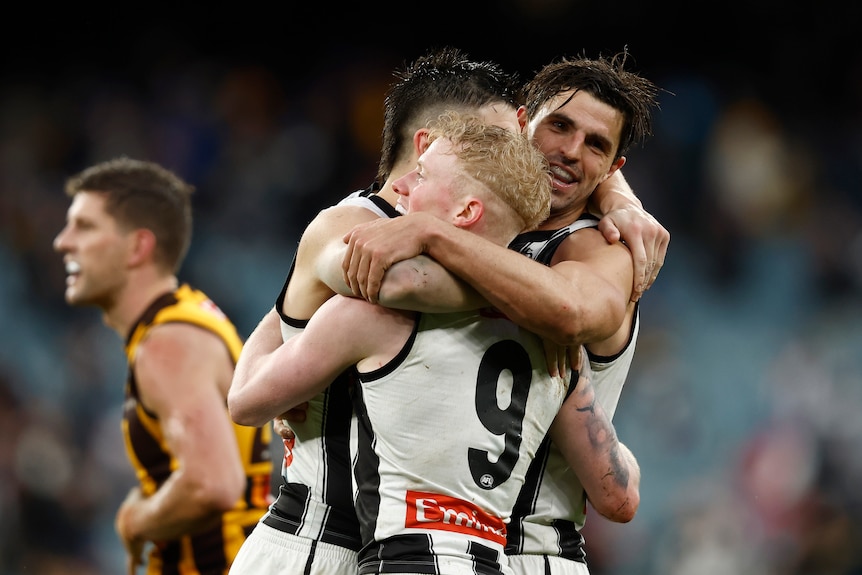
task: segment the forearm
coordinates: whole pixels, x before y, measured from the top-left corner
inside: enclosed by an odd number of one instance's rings
[[[569,280],[550,268],[514,251],[452,226],[447,226],[428,236],[426,243],[426,253],[436,260],[448,270],[471,285],[492,305],[504,313],[517,324],[543,337],[562,345],[571,345],[577,343],[576,322],[573,318],[580,312],[572,304],[573,285]]]
[[[619,441],[615,429],[600,404],[596,401],[594,387],[582,372],[576,389],[564,402],[550,430],[550,436],[577,476],[594,508],[607,519],[616,522],[628,522],[633,518],[639,506],[640,469],[631,451]]]
[[[315,271],[317,276],[333,293],[349,297],[355,297],[355,295],[350,287],[345,281],[342,267],[342,263],[347,247],[345,243],[340,241],[337,243],[333,241],[319,254],[315,261]]]
[[[232,420],[242,425],[260,426],[286,410],[276,411],[279,406],[272,399],[275,392],[271,374],[273,370],[274,355],[283,343],[280,327],[280,318],[274,308],[264,317],[245,343],[235,370],[228,396],[228,406]]]
[[[347,248],[343,236],[356,225],[376,221],[380,218],[368,209],[354,205],[339,205],[325,210],[311,222],[303,235],[300,246],[300,255],[307,258],[314,270],[316,277],[334,293],[350,297],[355,295],[344,279],[342,264]]]
[[[594,190],[589,199],[588,208],[590,212],[601,216],[605,215],[614,210],[632,206],[642,209],[642,203],[633,190],[623,175],[621,170],[617,170]]]
[[[157,542],[176,539],[184,535],[201,531],[218,524],[222,514],[231,508],[226,508],[207,495],[201,487],[187,481],[181,472],[175,471],[151,497],[140,497],[138,493],[127,498],[118,512],[118,527],[123,537],[129,540],[140,540]]]
[[[280,325],[280,319],[277,311],[273,308],[263,317],[244,344],[233,375],[229,396],[245,388],[255,377],[260,370],[266,358],[274,352],[283,342]]]
[[[437,262],[427,256],[421,255],[410,259],[395,263],[386,272],[383,278],[379,295],[379,303],[387,307],[429,313],[460,311],[482,308],[488,306],[488,301],[469,285],[452,274]]]

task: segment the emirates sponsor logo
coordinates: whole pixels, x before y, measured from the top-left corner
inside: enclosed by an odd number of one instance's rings
[[[405,526],[409,528],[433,529],[477,536],[502,546],[506,544],[506,528],[502,519],[489,514],[467,501],[439,494],[413,491],[406,491],[406,510]]]

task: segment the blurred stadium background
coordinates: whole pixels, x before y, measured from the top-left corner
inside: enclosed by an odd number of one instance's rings
[[[63,302],[63,269],[50,244],[65,218],[64,178],[86,166],[122,154],[161,162],[197,185],[195,237],[181,278],[203,287],[234,319],[245,337],[272,304],[286,272],[301,230],[315,212],[370,181],[376,170],[383,97],[393,69],[433,46],[455,45],[477,58],[492,58],[524,78],[558,55],[613,53],[628,45],[635,68],[665,89],[653,139],[631,151],[624,171],[645,205],[673,234],[668,259],[657,283],[643,298],[641,334],[635,364],[615,418],[619,433],[639,457],[643,472],[641,509],[631,524],[612,525],[595,516],[587,525],[587,553],[593,575],[862,574],[862,219],[862,49],[857,43],[862,4],[832,1],[795,8],[772,0],[701,6],[545,0],[502,0],[496,3],[438,2],[394,14],[372,7],[344,9],[316,6],[194,5],[188,2],[95,8],[23,6],[7,23],[0,80],[0,445],[0,575],[110,574],[123,572],[123,555],[113,530],[113,513],[133,480],[122,451],[119,424],[124,367],[121,343],[93,309],[68,309]]]

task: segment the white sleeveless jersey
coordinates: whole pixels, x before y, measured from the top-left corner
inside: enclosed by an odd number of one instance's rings
[[[549,376],[540,339],[493,311],[419,315],[413,335],[396,358],[376,371],[359,374],[354,393],[354,406],[358,419],[358,449],[354,471],[358,489],[356,504],[364,545],[359,557],[359,573],[408,573],[487,574],[510,573],[504,552],[507,524],[530,463],[569,390],[569,381]]]
[[[339,206],[351,205],[365,208],[375,213],[378,217],[387,218],[399,215],[390,204],[375,194],[377,188],[373,186],[367,189],[355,191],[338,202]]]
[[[553,555],[585,563],[583,540],[580,530],[584,525],[586,517],[586,495],[580,482],[554,444],[546,439],[530,469],[525,484],[514,510],[512,523],[508,533],[507,554]],[[597,400],[612,418],[631,365],[639,329],[639,314],[636,310],[629,341],[621,352],[610,358],[588,353]],[[598,226],[598,219],[588,213],[568,226],[554,231],[535,231],[521,234],[509,247],[549,266],[554,252],[567,236],[581,229]]]
[[[358,521],[354,510],[350,452],[350,432],[353,415],[350,395],[351,371],[340,376],[326,390],[310,400],[305,421],[290,423],[296,438],[286,442],[282,470],[282,480],[277,497],[262,522],[268,526],[289,534],[358,551],[361,545]],[[375,195],[372,188],[348,195],[339,205],[346,203],[370,209],[382,217],[393,217],[398,215],[390,205]],[[276,308],[280,316],[282,336],[285,341],[302,330],[308,322],[287,316],[282,312],[285,294],[295,267],[295,258],[276,302]]]

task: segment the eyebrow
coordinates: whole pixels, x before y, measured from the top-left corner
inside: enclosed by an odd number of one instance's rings
[[[552,121],[559,121],[564,123],[577,129],[577,126],[574,120],[566,114],[557,110],[555,110],[546,114],[545,118]],[[590,139],[602,142],[604,146],[612,150],[614,146],[612,139],[598,133],[584,130],[586,131],[586,140],[589,141]]]

